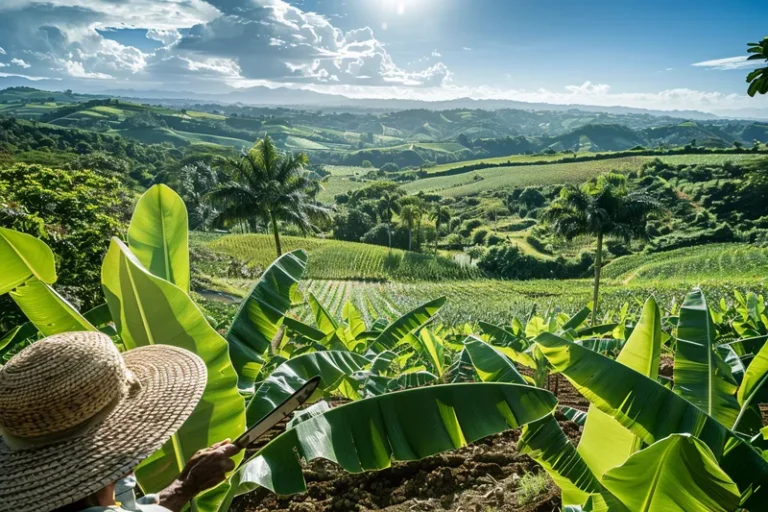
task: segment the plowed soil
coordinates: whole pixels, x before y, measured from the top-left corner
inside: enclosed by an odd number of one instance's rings
[[[360,511],[377,510],[391,512],[430,511],[477,512],[552,512],[560,510],[560,493],[551,481],[544,491],[532,499],[521,500],[519,482],[525,473],[542,471],[532,459],[517,452],[520,430],[513,430],[486,438],[454,452],[445,453],[414,462],[395,462],[391,468],[378,472],[355,474],[346,473],[333,463],[321,460],[313,461],[305,466],[304,473],[308,486],[306,493],[289,497],[279,497],[265,490],[260,490],[235,500],[233,512],[289,512]],[[550,388],[557,393],[561,404],[586,410],[587,403],[564,378],[557,379],[553,376],[550,381]],[[560,425],[575,445],[582,434],[579,426],[558,414]]]

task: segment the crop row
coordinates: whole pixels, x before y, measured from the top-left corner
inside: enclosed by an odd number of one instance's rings
[[[448,258],[396,250],[390,250],[386,247],[333,240],[292,237],[281,237],[284,252],[301,248],[309,251],[310,259],[306,277],[312,279],[351,280],[407,280],[471,279],[481,277],[477,268],[461,264]],[[275,258],[274,241],[270,235],[253,235],[231,235],[217,239],[210,243],[211,249],[245,261],[250,265],[266,268]]]

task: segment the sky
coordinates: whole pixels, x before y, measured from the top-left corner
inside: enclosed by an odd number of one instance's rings
[[[440,100],[462,97],[504,99],[563,104],[616,105],[663,110],[692,109],[718,113],[768,108],[768,98],[748,98],[745,77],[755,64],[746,62],[746,43],[768,37],[768,1],[757,0],[229,0],[0,0],[0,77],[24,77],[55,88],[95,92],[125,89],[219,93],[256,86],[299,88],[360,98],[402,98]]]

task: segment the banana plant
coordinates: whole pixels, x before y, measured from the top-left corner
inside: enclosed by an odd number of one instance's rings
[[[457,449],[481,438],[535,421],[552,412],[557,404],[554,396],[548,391],[524,385],[501,383],[471,383],[438,385],[391,393],[354,402],[329,410],[300,423],[274,439],[238,470],[232,478],[232,491],[230,499],[261,486],[282,495],[304,492],[306,488],[299,461],[321,458],[337,462],[344,470],[355,473],[384,469],[390,466],[393,460],[409,461],[416,460],[445,451]]]
[[[664,510],[735,510],[738,506],[758,510],[768,495],[768,461],[744,439],[698,407],[654,380],[622,364],[560,337],[546,333],[539,336],[536,341],[551,364],[566,377],[593,406],[638,437],[644,444],[650,446],[673,435],[690,435],[702,443],[708,450],[698,450],[703,446],[696,443],[697,450],[707,456],[738,487],[739,499],[735,506],[728,493],[716,487],[732,488],[720,473],[708,470],[713,479],[703,488],[709,497],[699,496],[698,501],[708,505],[698,505],[694,508],[673,508]],[[687,466],[678,464],[677,471],[664,471],[657,478],[675,474]],[[721,496],[716,508],[707,508],[713,496]],[[628,461],[644,453],[647,448],[631,455]],[[608,488],[607,480],[603,478],[602,486]],[[568,481],[578,483],[577,479],[571,477]],[[612,492],[613,497],[621,498],[616,492]]]
[[[167,344],[186,349],[200,356],[208,369],[208,380],[200,403],[189,419],[162,448],[145,460],[135,471],[143,490],[156,493],[171,483],[181,472],[186,462],[197,451],[223,439],[236,437],[245,430],[245,403],[237,388],[237,375],[230,361],[228,344],[209,324],[200,310],[184,289],[174,283],[185,285],[189,273],[188,258],[181,257],[173,244],[186,241],[186,235],[179,235],[188,228],[183,200],[174,193],[153,188],[138,202],[129,230],[133,235],[128,239],[142,240],[137,255],[119,239],[113,239],[102,266],[102,283],[109,308],[122,342],[127,349],[156,344]],[[194,511],[214,510],[226,497],[229,485],[225,483],[194,499],[191,506]],[[145,226],[155,226],[164,224],[163,231],[142,232]],[[157,197],[162,197],[161,207],[157,207]],[[239,462],[243,455],[237,455],[234,461]]]
[[[34,326],[36,331],[45,336],[71,331],[97,330],[94,326],[87,320],[61,295],[52,286],[57,280],[54,257],[50,248],[42,241],[30,235],[9,229],[0,228],[0,260],[2,264],[0,275],[0,294],[8,293]],[[21,329],[21,325],[17,331],[2,336],[7,348],[32,336],[37,333],[29,328]]]

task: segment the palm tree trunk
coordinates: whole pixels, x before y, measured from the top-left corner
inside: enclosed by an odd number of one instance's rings
[[[270,213],[270,217],[272,226],[273,234],[275,240],[277,257],[282,256],[282,251],[280,237],[279,233],[278,228],[277,220],[274,214]]]
[[[411,251],[412,247],[412,227],[409,227],[409,231],[408,229],[409,235],[408,246],[408,250]]]
[[[391,224],[391,218],[387,223],[388,242],[388,246],[391,253],[392,243]]]
[[[437,256],[438,246],[439,235],[439,231],[440,223],[436,221],[436,227],[435,242],[434,253],[435,257]]]
[[[592,321],[592,325],[595,325],[596,317],[598,311],[599,297],[599,288],[601,272],[603,241],[603,235],[600,231],[597,236],[597,245],[595,261],[595,275],[594,279],[593,302]]]

